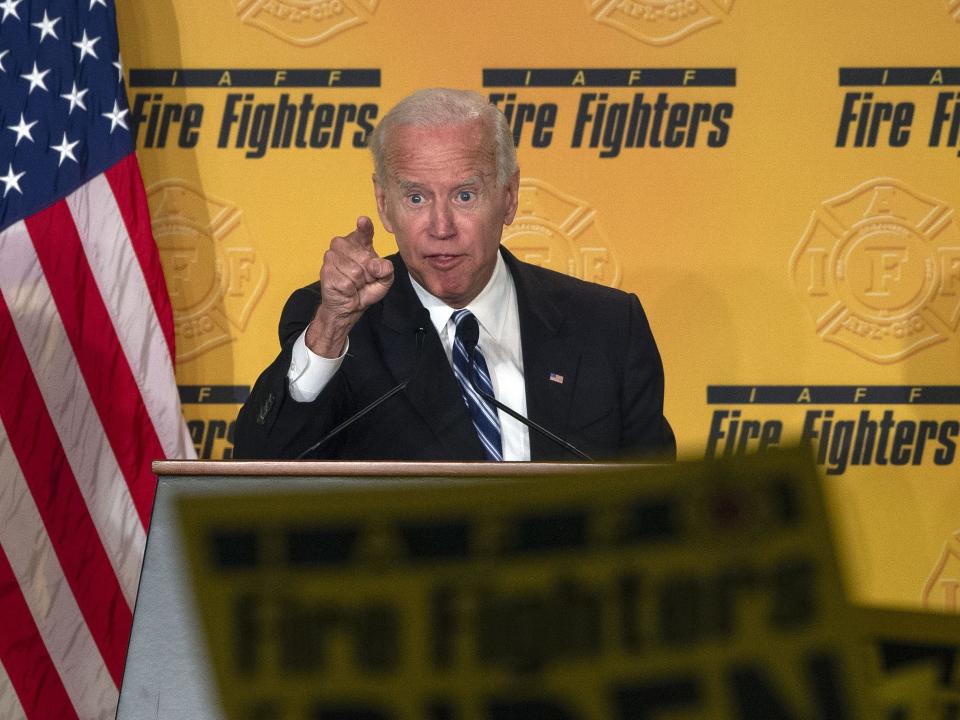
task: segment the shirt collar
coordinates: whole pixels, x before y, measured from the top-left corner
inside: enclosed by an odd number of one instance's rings
[[[492,275],[483,289],[466,307],[475,315],[481,328],[498,341],[502,334],[505,316],[502,309],[507,307],[513,283],[512,278],[501,253],[497,252],[497,259]],[[422,287],[411,275],[411,284],[421,303],[428,311],[438,334],[443,335],[454,309]]]

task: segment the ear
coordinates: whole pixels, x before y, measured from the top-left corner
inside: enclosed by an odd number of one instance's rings
[[[374,186],[376,203],[379,217],[384,227],[389,233],[394,234],[393,224],[390,220],[387,206],[386,189],[379,181],[375,173],[372,177]]]
[[[504,220],[504,225],[510,225],[514,220],[518,207],[519,177],[519,169],[517,169],[511,179],[508,181],[504,190],[507,194],[506,210]]]

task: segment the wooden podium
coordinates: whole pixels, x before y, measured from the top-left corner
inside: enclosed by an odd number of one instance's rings
[[[583,474],[632,466],[592,463],[440,463],[271,461],[157,461],[152,466],[159,479],[139,588],[118,711],[117,720],[130,720],[148,717],[157,720],[222,720],[214,679],[193,597],[174,505],[177,497],[188,494],[276,493],[303,490],[355,488],[361,483],[368,487],[417,483],[477,483],[496,479]]]

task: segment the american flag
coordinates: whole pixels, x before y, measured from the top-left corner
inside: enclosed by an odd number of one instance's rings
[[[4,388],[0,394],[0,717],[36,720],[114,718],[155,485],[149,462],[154,458],[194,456],[181,414],[172,366],[174,336],[171,311],[131,137],[112,0],[0,0],[0,375]]]

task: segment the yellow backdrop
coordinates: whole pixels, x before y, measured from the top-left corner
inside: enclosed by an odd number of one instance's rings
[[[358,214],[375,215],[365,137],[390,105],[417,87],[445,85],[477,89],[506,111],[518,139],[522,181],[520,215],[504,242],[530,261],[638,293],[651,319],[667,371],[667,410],[685,457],[711,456],[810,438],[827,481],[854,595],[872,602],[957,610],[960,590],[960,486],[958,482],[960,319],[960,183],[960,4],[955,0],[802,0],[564,0],[460,2],[444,0],[119,0],[123,61],[139,153],[176,315],[178,379],[191,431],[202,457],[229,458],[236,404],[277,350],[276,321],[289,292],[315,279],[330,236],[350,231]],[[375,245],[383,253],[394,251],[393,239],[378,226]]]

